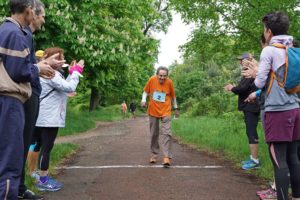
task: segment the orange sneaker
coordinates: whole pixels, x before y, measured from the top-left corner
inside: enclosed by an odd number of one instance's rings
[[[152,165],[153,164],[157,162],[156,157],[157,156],[152,156],[149,161]]]
[[[170,165],[170,158],[168,157],[164,157],[163,162],[163,166],[165,167],[169,167]]]

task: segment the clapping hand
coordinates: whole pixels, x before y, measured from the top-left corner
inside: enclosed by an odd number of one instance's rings
[[[84,68],[84,60],[81,59],[77,64],[78,65],[83,68]]]
[[[249,60],[244,59],[242,62],[243,68],[241,74],[243,76],[246,78],[255,78],[258,70],[258,63],[255,59]]]
[[[233,84],[226,84],[228,85],[224,86],[224,90],[227,91],[231,91],[234,86]]]
[[[64,60],[60,60],[56,59],[58,58],[60,54],[58,53],[55,54],[49,57],[42,61],[51,66],[59,66],[63,65],[66,61]]]
[[[244,101],[245,102],[255,102],[256,98],[256,92],[252,92]]]
[[[40,73],[40,76],[46,79],[52,79],[55,75],[55,71],[50,65],[43,61],[42,61],[37,64],[37,65],[39,69]]]

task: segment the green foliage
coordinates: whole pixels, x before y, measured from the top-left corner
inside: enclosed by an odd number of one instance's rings
[[[242,114],[231,113],[227,112],[223,117],[219,118],[209,117],[187,118],[180,118],[177,120],[173,120],[172,124],[172,128],[175,134],[185,143],[191,144],[197,147],[208,151],[209,152],[220,154],[229,160],[234,161],[236,167],[240,168],[241,164],[241,160],[249,158],[249,149],[247,137],[245,131],[245,126],[241,118]],[[273,174],[272,165],[269,157],[267,145],[264,142],[264,138],[261,124],[260,123],[258,130],[260,141],[259,145],[260,149],[259,159],[263,166],[261,169],[250,172],[267,179],[272,179]]]
[[[249,52],[255,55],[258,60],[261,49],[260,42],[260,37],[263,31],[263,27],[261,21],[262,17],[269,12],[279,10],[289,14],[291,25],[289,33],[297,37],[300,29],[299,0],[280,1],[276,0],[264,2],[258,0],[252,1],[228,1],[216,0],[212,1],[202,0],[171,0],[173,6],[182,16],[186,23],[195,23],[195,29],[190,37],[190,41],[183,45],[181,49],[184,52],[185,64],[173,66],[173,71],[175,71],[173,78],[176,84],[177,89],[178,98],[183,105],[192,108],[191,114],[196,115],[211,114],[215,115],[225,111],[216,110],[224,107],[223,102],[228,100],[222,91],[225,84],[237,82],[240,75],[236,63],[235,58],[239,55],[245,52]],[[220,94],[218,105],[216,102]],[[192,106],[190,102],[194,102]]]
[[[159,41],[152,37],[151,33],[155,31],[166,31],[168,26],[172,20],[169,0],[139,0],[135,1],[129,0],[92,0],[94,1],[84,0],[80,1],[74,0],[59,0],[55,1],[47,0],[42,0],[46,7],[46,23],[44,29],[35,35],[36,49],[44,49],[53,46],[57,46],[64,49],[67,62],[70,62],[75,59],[85,59],[85,67],[84,77],[81,81],[79,91],[83,91],[84,93],[92,88],[98,90],[97,94],[101,95],[101,104],[112,104],[121,102],[124,99],[129,100],[134,99],[141,93],[146,80],[153,74],[154,68],[153,66],[157,59]],[[4,16],[8,16],[8,10],[7,1],[0,1],[0,20],[4,20]]]
[[[168,7],[168,1],[154,0],[139,1],[125,0],[121,1],[115,0],[100,0],[88,1],[62,0],[54,2],[49,0],[44,0],[46,7],[46,18],[45,31],[37,35],[36,39],[38,48],[41,49],[51,46],[59,46],[65,49],[66,58],[69,62],[74,59],[84,59],[86,63],[86,67],[83,80],[80,86],[82,92],[92,88],[97,89],[101,99],[101,104],[112,104],[121,102],[124,99],[131,99],[141,93],[143,84],[153,72],[153,68],[158,52],[158,41],[148,36],[149,30],[165,30],[171,20],[170,15],[168,10],[161,10]],[[144,31],[147,26],[147,32]]]
[[[299,36],[300,30],[299,0],[292,0],[284,1],[275,0],[264,2],[258,0],[250,1],[229,1],[215,0],[211,1],[203,0],[171,0],[172,5],[182,16],[186,23],[195,23],[195,28],[188,42],[181,47],[184,54],[184,63],[180,65],[176,64],[172,67],[172,78],[175,83],[177,96],[182,108],[187,111],[190,116],[206,115],[217,116],[236,111],[236,106],[234,106],[236,99],[232,94],[224,94],[223,89],[224,85],[228,83],[236,83],[240,76],[239,66],[237,67],[235,58],[245,52],[249,52],[255,55],[258,60],[261,49],[260,42],[260,37],[263,32],[263,27],[261,21],[262,17],[269,12],[274,11],[283,11],[289,15],[291,27],[289,33],[295,36]]]
[[[218,64],[214,61],[209,61],[206,63],[200,62],[196,62],[197,60],[191,58],[186,60],[184,64],[172,66],[171,74],[170,75],[174,83],[178,101],[180,106],[183,111],[186,111],[188,116],[199,116],[204,115],[217,116],[222,115],[227,112],[231,112],[237,109],[237,98],[232,94],[225,93],[223,90],[224,85],[230,80],[234,82],[239,79],[240,73],[239,67],[235,64],[230,65],[226,64]]]
[[[220,92],[218,93],[214,93],[210,96],[204,97],[200,100],[194,103],[188,110],[187,114],[190,116],[202,116],[204,115],[217,117],[219,116],[226,115],[227,112],[232,112],[237,109],[237,100],[236,96],[234,96],[226,94]],[[236,114],[239,112],[233,112]]]
[[[75,144],[67,143],[63,143],[65,144],[55,144],[53,149],[51,153],[51,159],[50,163],[51,163],[50,169],[50,173],[53,174],[55,174],[55,170],[54,168],[58,166],[58,165],[62,163],[62,161],[69,157],[70,157],[71,154],[75,153],[75,152],[79,147],[79,145]]]
[[[231,1],[215,0],[211,1],[203,0],[171,0],[173,7],[183,16],[184,20],[188,23],[194,22],[196,26],[191,42],[185,45],[189,52],[197,51],[196,55],[208,55],[207,59],[214,59],[216,54],[221,53],[229,56],[239,54],[245,51],[253,50],[256,54],[260,52],[260,36],[263,31],[261,21],[262,17],[269,12],[274,11],[283,11],[289,15],[291,23],[290,34],[295,36],[299,36],[300,17],[299,12],[299,0],[291,0],[283,1],[279,0],[265,1],[256,0],[248,1],[241,0]],[[221,59],[220,62],[223,62],[227,59]]]
[[[66,122],[65,128],[63,128],[59,129],[59,135],[61,136],[77,134],[81,133],[95,127],[96,125],[96,121],[115,121],[123,119],[123,116],[121,110],[121,105],[116,105],[104,107],[99,107],[94,111],[89,113],[87,109],[79,109],[76,107],[74,107],[74,102],[71,102],[75,100],[76,99],[71,99],[69,102],[67,109],[67,113]],[[130,113],[126,113],[126,118],[130,117]]]

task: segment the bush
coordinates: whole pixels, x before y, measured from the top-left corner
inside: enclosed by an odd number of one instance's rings
[[[200,100],[192,99],[188,99],[183,105],[183,106],[187,106],[186,110],[187,112],[187,116],[201,116],[205,115],[217,117],[221,115],[223,115],[228,112],[232,112],[237,111],[237,97],[231,94],[229,94],[222,92],[216,92],[218,93],[213,93],[213,94]]]

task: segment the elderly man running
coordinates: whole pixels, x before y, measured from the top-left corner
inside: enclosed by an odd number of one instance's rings
[[[150,98],[148,110],[150,124],[151,144],[151,152],[150,163],[157,163],[157,156],[159,152],[159,123],[161,120],[162,126],[162,148],[164,156],[163,163],[164,167],[170,166],[170,160],[172,157],[171,146],[171,142],[172,136],[170,123],[171,121],[171,101],[175,110],[175,116],[178,117],[179,113],[176,101],[174,88],[172,80],[168,78],[168,68],[164,67],[159,67],[156,72],[156,75],[151,77],[148,81],[144,89],[141,105],[146,108],[146,99],[149,94]]]

